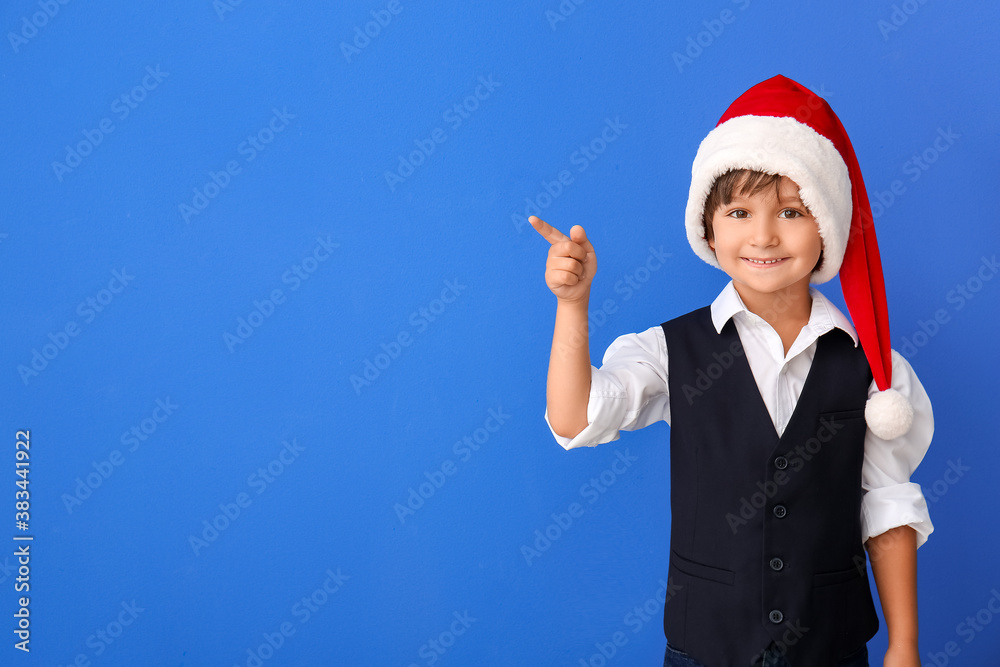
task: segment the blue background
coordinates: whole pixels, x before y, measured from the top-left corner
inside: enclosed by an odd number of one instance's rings
[[[919,553],[921,655],[926,664],[993,665],[1000,654],[1000,620],[986,606],[1000,588],[997,548],[996,328],[1000,285],[988,263],[1000,250],[995,211],[998,138],[997,7],[977,2],[813,2],[588,3],[548,2],[425,3],[385,2],[100,3],[15,0],[0,8],[0,128],[0,267],[3,328],[0,369],[3,489],[10,545],[1,551],[2,664],[63,665],[601,665],[599,646],[624,633],[608,664],[659,665],[665,645],[658,592],[668,557],[668,428],[661,423],[597,448],[565,452],[542,421],[555,300],[542,280],[548,245],[523,219],[529,201],[558,229],[584,224],[600,258],[590,305],[615,304],[591,329],[594,364],[612,340],[711,302],[727,278],[693,256],[683,234],[683,212],[695,149],[731,101],[748,87],[779,72],[826,96],[852,137],[875,208],[895,346],[907,355],[934,402],[936,437],[913,479],[924,486],[936,530]],[[31,654],[14,649],[15,431],[30,428]],[[575,501],[584,511],[535,558],[522,551]],[[627,451],[636,461],[591,503],[581,489]],[[652,246],[671,256],[636,289],[621,289],[645,264]],[[870,647],[877,665],[886,646],[885,622]],[[594,141],[616,119],[621,129],[610,144]],[[822,291],[843,303],[836,281]]]

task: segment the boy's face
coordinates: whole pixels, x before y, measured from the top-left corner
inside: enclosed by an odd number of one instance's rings
[[[732,201],[717,208],[712,217],[713,237],[708,241],[721,267],[732,279],[744,302],[766,303],[775,296],[784,296],[801,291],[808,295],[809,280],[822,252],[822,242],[815,219],[799,198],[798,184],[782,175],[776,196],[772,187],[750,196],[740,194],[737,188]]]

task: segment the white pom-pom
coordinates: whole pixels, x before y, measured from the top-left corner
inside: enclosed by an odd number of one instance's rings
[[[913,420],[913,408],[907,399],[895,389],[890,388],[884,391],[877,392],[867,401],[865,409],[865,417],[867,425],[874,434],[883,440],[891,440],[904,434],[909,430]]]

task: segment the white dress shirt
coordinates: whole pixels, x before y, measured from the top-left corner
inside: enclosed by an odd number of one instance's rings
[[[641,332],[621,335],[609,345],[599,369],[591,365],[592,381],[587,412],[588,426],[573,439],[552,434],[564,449],[591,446],[619,439],[619,431],[639,429],[661,420],[670,423],[667,346],[662,328],[658,325]],[[934,530],[920,486],[908,480],[929,447],[933,432],[933,417],[929,398],[908,362],[896,351],[892,350],[892,386],[910,401],[914,411],[913,425],[907,433],[893,440],[882,440],[867,430],[862,475],[863,496],[861,521],[863,542],[897,526],[910,525],[916,531],[918,548]],[[778,435],[782,434],[795,407],[814,357],[819,336],[836,327],[847,332],[858,346],[857,333],[849,319],[821,293],[811,286],[812,305],[809,320],[799,333],[786,355],[779,334],[763,319],[746,309],[731,280],[711,305],[712,320],[717,333],[733,318],[755,380]],[[878,391],[874,380],[869,390],[869,397]]]

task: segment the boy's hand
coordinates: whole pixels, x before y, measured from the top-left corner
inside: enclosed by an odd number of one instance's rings
[[[545,282],[559,301],[568,303],[585,302],[589,299],[590,286],[596,273],[597,263],[595,251],[582,226],[578,225],[573,226],[568,237],[535,216],[530,216],[528,220],[532,227],[542,235],[551,244],[546,265]]]

